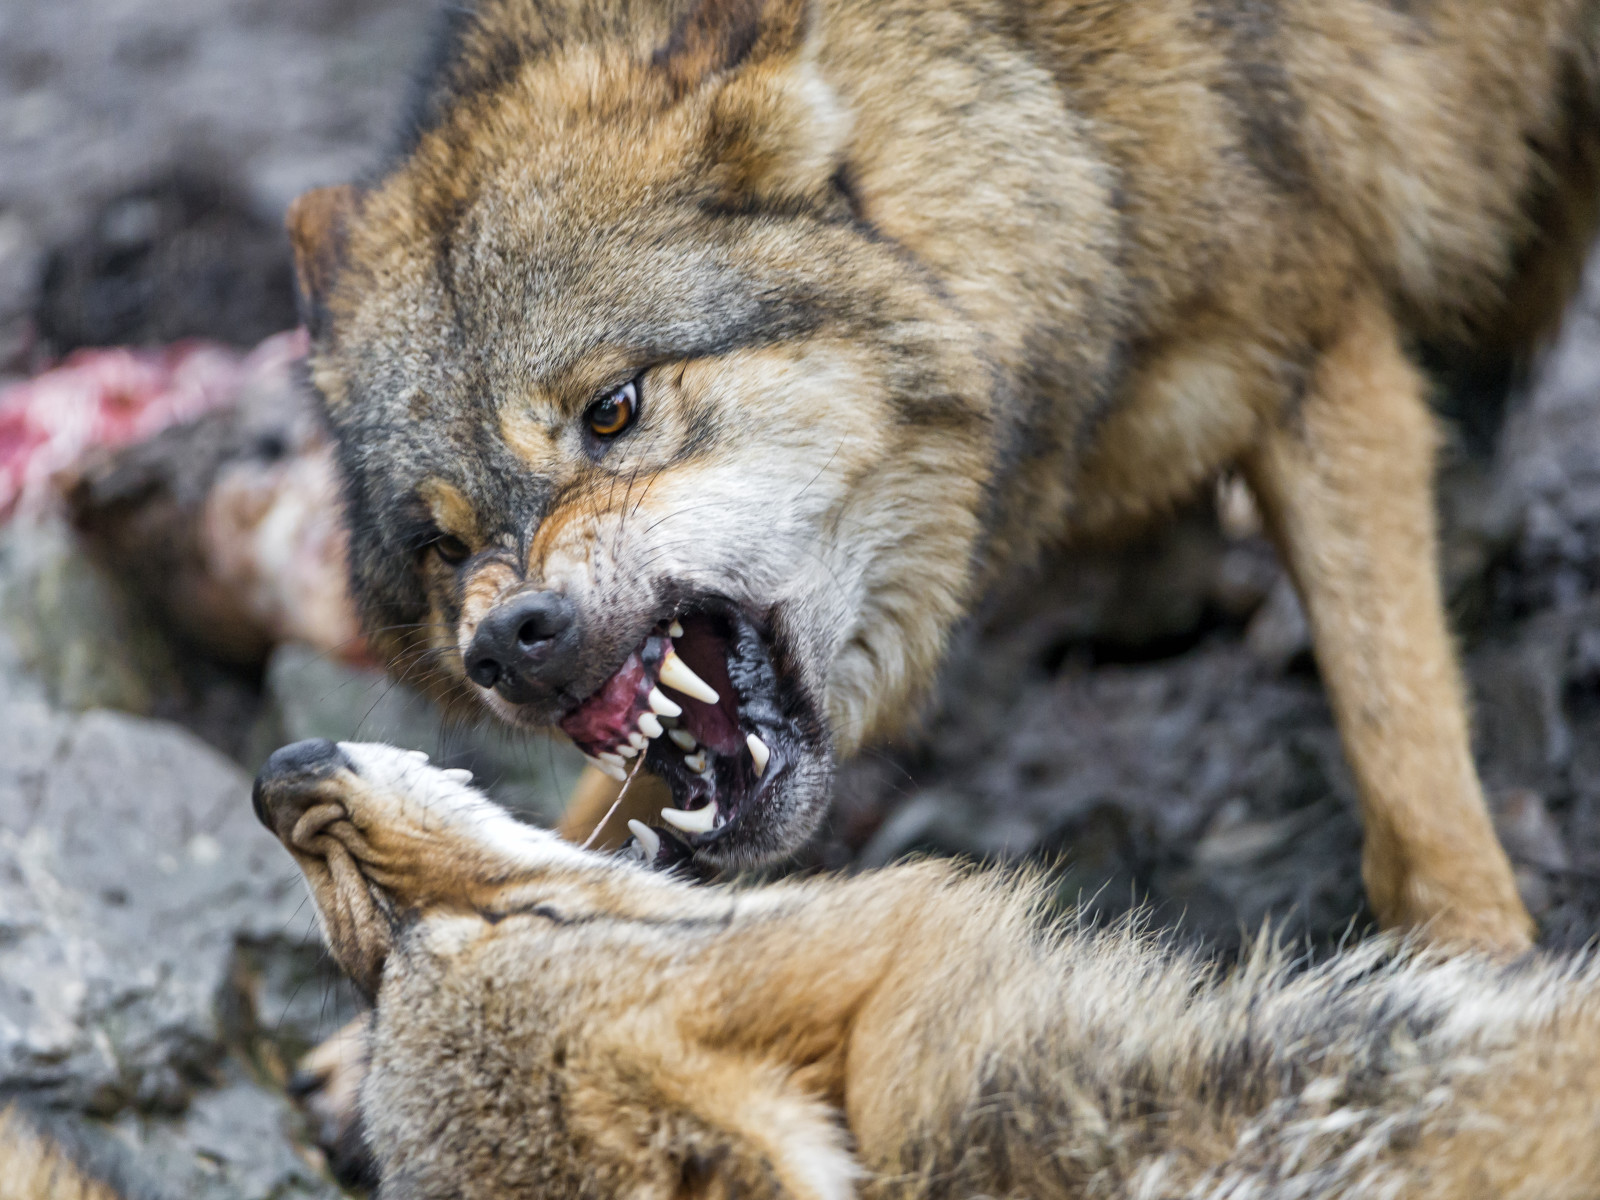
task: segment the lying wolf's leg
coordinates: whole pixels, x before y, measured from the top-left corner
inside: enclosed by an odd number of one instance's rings
[[[1244,465],[1305,603],[1320,665],[1360,793],[1365,831],[1363,874],[1371,905],[1385,925],[1423,925],[1440,938],[1513,949],[1528,945],[1533,926],[1517,894],[1509,862],[1493,831],[1471,757],[1463,692],[1445,623],[1437,568],[1432,473],[1436,434],[1424,402],[1422,379],[1402,354],[1392,321],[1379,303],[1355,304],[1341,336],[1327,350],[1312,374],[1303,403],[1263,440]]]
[[[310,1122],[312,1134],[327,1158],[329,1169],[337,1180],[347,1186],[376,1186],[375,1166],[360,1122],[359,1091],[369,1066],[368,1045],[370,1014],[366,1013],[352,1020],[303,1056],[288,1084],[289,1093],[299,1101]]]
[[[860,1172],[847,1148],[841,1120],[833,1109],[803,1092],[766,1057],[748,1057],[676,1040],[672,1026],[644,1011],[637,1022],[622,1021],[612,1031],[612,1049],[597,1044],[585,1057],[586,1066],[568,1076],[566,1094],[571,1132],[590,1147],[596,1176],[612,1175],[610,1193],[678,1200],[844,1200],[853,1195]]]
[[[658,776],[641,770],[628,786],[628,791],[614,813],[609,813],[623,786],[595,768],[588,767],[575,786],[557,827],[557,832],[566,840],[598,850],[617,849],[628,839],[628,820],[637,819],[649,824],[661,824],[660,810],[673,806],[670,790]],[[602,821],[604,825],[590,844],[590,838]]]

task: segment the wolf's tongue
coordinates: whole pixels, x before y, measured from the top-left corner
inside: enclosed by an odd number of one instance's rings
[[[648,692],[646,669],[639,652],[635,651],[595,694],[561,720],[560,727],[573,741],[586,750],[609,749],[619,742],[625,742],[636,727],[642,695]]]

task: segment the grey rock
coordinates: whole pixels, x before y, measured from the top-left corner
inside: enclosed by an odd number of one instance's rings
[[[172,648],[153,622],[107,574],[81,553],[75,537],[61,520],[48,516],[35,520],[17,520],[0,527],[0,622],[13,653],[56,705],[75,712],[99,706],[147,715],[158,705],[158,698],[181,687]]]
[[[248,777],[193,736],[168,724],[100,710],[76,716],[50,709],[42,700],[13,696],[0,702],[0,1092],[113,1124],[115,1139],[132,1146],[135,1167],[181,1194],[232,1200],[334,1193],[291,1139],[291,1115],[280,1092],[261,1084],[272,1072],[246,1066],[294,1053],[323,1033],[323,1021],[270,984],[296,977],[327,1005],[331,979],[317,967],[321,950],[303,912],[304,888],[291,862],[250,811]]]

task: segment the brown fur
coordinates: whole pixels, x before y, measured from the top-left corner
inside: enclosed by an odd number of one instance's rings
[[[822,816],[830,757],[901,729],[938,670],[950,630],[998,573],[1024,568],[1045,544],[1119,529],[1161,512],[1231,464],[1252,480],[1304,598],[1369,825],[1365,878],[1380,919],[1490,945],[1525,946],[1531,931],[1470,764],[1465,711],[1438,596],[1429,487],[1434,437],[1407,351],[1413,342],[1536,335],[1535,282],[1547,314],[1592,225],[1600,19],[1594,0],[1037,0],[697,0],[482,0],[457,19],[402,155],[371,185],[307,204],[295,235],[319,327],[312,370],[343,448],[357,593],[397,672],[422,679],[443,699],[529,726],[551,721],[594,690],[652,627],[701,595],[725,597],[760,621],[801,722],[755,813],[690,847],[704,862],[734,866],[790,852]],[[549,701],[509,704],[466,681],[462,658],[486,605],[537,587],[578,604],[583,650]],[[584,406],[632,375],[646,397],[638,427],[611,445],[584,440]],[[417,488],[447,476],[474,518],[443,525]],[[464,564],[441,564],[427,547],[444,531],[470,543]]]
[[[258,785],[258,810],[302,866],[335,956],[377,999],[362,1106],[389,1200],[441,1197],[917,1197],[1223,1197],[1587,1200],[1600,1193],[1600,972],[1591,958],[1503,963],[1470,954],[1448,959],[1378,940],[1323,966],[1297,971],[1264,940],[1238,968],[1220,971],[1130,929],[1097,933],[1044,926],[1039,893],[1025,881],[925,862],[847,879],[817,879],[749,889],[691,887],[619,857],[587,853],[512,820],[469,789],[390,747],[320,744],[268,765]]]

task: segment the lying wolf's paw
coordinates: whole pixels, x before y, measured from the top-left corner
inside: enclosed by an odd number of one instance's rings
[[[374,1187],[378,1184],[376,1165],[366,1141],[359,1110],[359,1090],[368,1069],[368,1045],[369,1015],[363,1015],[350,1022],[303,1057],[288,1084],[288,1090],[306,1112],[314,1139],[326,1157],[330,1171],[341,1184],[348,1187]]]

